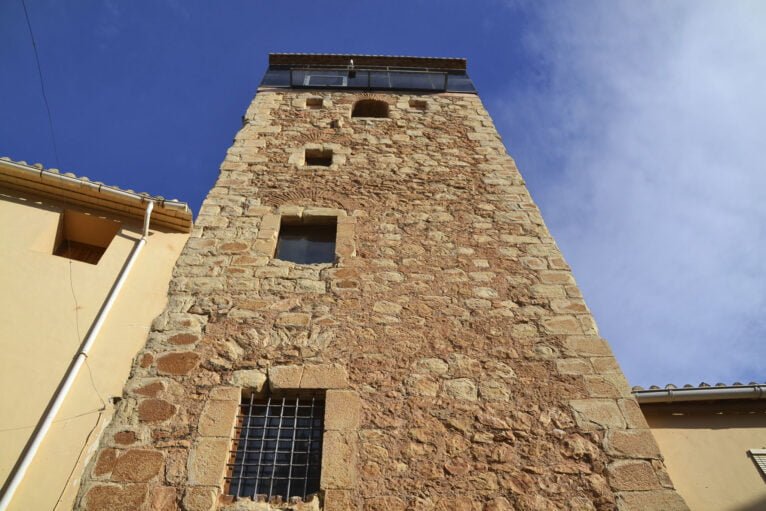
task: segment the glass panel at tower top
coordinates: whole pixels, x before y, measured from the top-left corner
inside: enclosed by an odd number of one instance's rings
[[[272,60],[261,83],[261,87],[312,88],[402,91],[456,92],[476,93],[475,87],[464,69],[443,67],[428,65],[434,64],[433,60],[413,58],[400,59],[383,57],[353,56],[326,56],[298,55],[294,62],[286,62],[285,58]],[[290,55],[279,55],[284,58]]]

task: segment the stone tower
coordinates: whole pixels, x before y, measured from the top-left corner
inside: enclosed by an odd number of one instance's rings
[[[605,340],[601,339],[569,268],[555,244],[466,73],[466,60],[348,55],[276,54],[199,214],[195,230],[175,268],[167,309],[154,323],[144,350],[137,356],[119,408],[82,480],[77,510],[143,510],[286,509],[323,511],[687,509],[671,484],[650,431]]]

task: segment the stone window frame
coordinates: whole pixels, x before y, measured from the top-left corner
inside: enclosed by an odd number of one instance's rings
[[[197,428],[197,435],[188,462],[187,499],[204,500],[213,504],[209,509],[263,509],[263,504],[241,498],[235,501],[233,497],[225,494],[225,477],[232,447],[236,441],[234,437],[237,417],[243,393],[265,396],[267,389],[273,392],[325,391],[325,407],[320,486],[321,511],[337,511],[349,509],[353,505],[357,483],[356,469],[359,447],[358,433],[361,420],[361,400],[357,392],[350,387],[346,370],[340,364],[311,364],[307,365],[282,365],[269,367],[266,373],[256,369],[235,371],[229,378],[229,385],[214,386],[203,406]],[[272,506],[273,510],[290,508],[288,503]]]
[[[279,233],[283,218],[296,222],[309,223],[315,222],[319,224],[326,223],[328,218],[335,218],[336,224],[335,259],[334,263],[316,263],[320,264],[331,264],[338,267],[345,258],[356,256],[356,249],[354,239],[355,218],[348,215],[344,209],[307,206],[286,205],[278,207],[275,213],[266,214],[262,217],[257,237],[260,242],[262,252],[275,259]]]

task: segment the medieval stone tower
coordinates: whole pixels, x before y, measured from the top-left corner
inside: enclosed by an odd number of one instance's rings
[[[175,268],[167,309],[154,323],[144,350],[137,357],[120,406],[82,479],[77,510],[244,510],[405,511],[602,510],[686,509],[666,474],[655,442],[606,342],[601,339],[577,286],[466,73],[465,59],[276,54],[203,206],[193,234]]]

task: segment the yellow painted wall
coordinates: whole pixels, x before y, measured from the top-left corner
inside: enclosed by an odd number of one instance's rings
[[[118,218],[122,225],[97,266],[52,255],[60,215],[64,209],[84,211],[72,206],[39,199],[14,191],[0,189],[0,350],[0,481],[5,481],[81,343],[141,232],[141,221]],[[108,424],[112,409],[109,397],[121,395],[134,356],[144,344],[152,320],[163,311],[167,297],[167,288],[173,266],[189,234],[153,231],[101,331],[88,359],[10,507],[14,511],[71,509],[83,468],[102,429]]]
[[[671,478],[677,489],[693,511],[766,511],[766,482],[747,453],[749,449],[766,447],[766,409],[759,413],[749,414],[687,414],[681,415],[644,413],[663,455]]]

